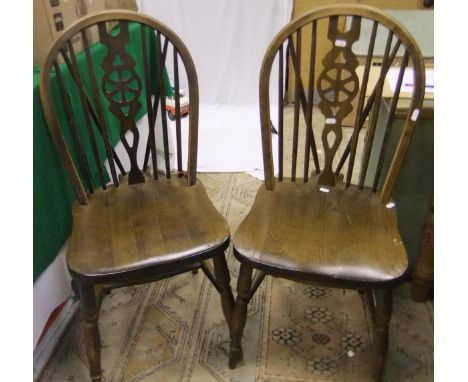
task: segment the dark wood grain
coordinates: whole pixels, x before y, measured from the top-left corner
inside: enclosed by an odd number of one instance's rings
[[[278,182],[273,192],[261,187],[249,213],[236,232],[233,240],[239,260],[248,262],[253,267],[269,272],[275,272],[275,268],[279,268],[299,279],[322,281],[326,280],[333,281],[339,279],[343,284],[347,283],[352,286],[360,283],[377,285],[381,283],[393,282],[405,273],[408,263],[406,252],[398,230],[396,209],[382,205],[377,195],[368,190],[360,191],[355,185],[346,190],[343,186],[332,189],[328,192],[320,192],[316,175],[307,183],[300,182],[296,185],[289,181]]]
[[[81,313],[83,317],[84,325],[84,347],[89,361],[90,377],[93,382],[101,382],[102,380],[101,360],[100,341],[100,337],[98,324],[99,308],[100,303],[98,301],[96,290],[93,285],[80,282],[79,285],[81,304]]]
[[[322,143],[325,159],[325,164],[318,181],[321,185],[335,186],[335,176],[333,170],[333,161],[342,139],[342,121],[352,110],[352,101],[358,91],[359,81],[356,72],[358,60],[352,50],[352,44],[360,38],[361,17],[353,17],[350,30],[342,33],[338,28],[338,16],[329,17],[328,39],[332,42],[332,48],[323,61],[324,67],[317,80],[317,88],[320,98],[318,106],[325,118],[325,125],[322,131]]]
[[[308,96],[308,100],[306,114],[306,136],[305,143],[304,166],[303,178],[306,183],[308,181],[309,173],[309,162],[310,152],[311,150],[316,168],[316,173],[319,173],[318,156],[312,128],[312,114],[314,99],[315,71],[317,32],[317,24],[315,20],[312,24],[311,37],[309,79]]]
[[[378,289],[374,291],[374,298],[376,302],[375,307],[374,333],[373,334],[373,354],[374,358],[373,365],[373,376],[375,381],[382,381],[384,363],[388,352],[389,328],[389,324],[391,319],[392,307],[392,289]]]
[[[246,262],[241,263],[239,277],[237,285],[237,295],[236,302],[232,318],[230,336],[231,341],[230,344],[229,368],[235,368],[237,362],[241,360],[243,356],[241,344],[241,340],[246,322],[247,314],[247,307],[250,297],[252,269]]]
[[[397,106],[401,88],[404,74],[406,67],[408,63],[408,54],[409,53],[405,52],[400,66],[399,73],[394,94],[391,100],[390,108],[388,117],[385,128],[384,136],[381,149],[379,155],[376,172],[374,176],[373,184],[372,188],[375,193],[378,188],[381,174],[382,172],[388,141],[393,125]]]
[[[76,151],[78,155],[78,160],[81,171],[85,179],[89,192],[94,192],[94,187],[92,183],[92,179],[89,168],[88,161],[84,153],[83,148],[78,135],[75,119],[73,113],[69,94],[65,87],[60,67],[55,61],[54,63],[54,67],[58,82],[59,86],[60,93],[62,98],[63,104],[67,117],[68,124],[74,143]]]
[[[351,179],[354,166],[355,158],[359,135],[362,125],[360,121],[362,118],[362,111],[366,94],[369,75],[374,49],[378,25],[378,23],[374,21],[370,39],[363,76],[359,92],[359,96],[356,113],[355,125],[353,129],[353,132],[349,147],[350,157],[348,165],[348,171],[346,175],[346,185],[348,188],[351,183]],[[339,168],[338,172],[342,170]]]
[[[100,129],[101,135],[103,138],[113,182],[115,186],[118,186],[118,182],[116,170],[107,126],[103,113],[103,107],[99,93],[98,84],[97,82],[95,69],[90,51],[87,33],[83,30],[81,34],[84,49],[88,66],[89,75],[91,79],[95,103],[97,110],[97,116],[99,121],[98,125]]]
[[[299,116],[300,102],[295,101],[294,106],[294,123],[293,132],[292,155],[291,176],[291,180],[294,181],[296,180],[296,175],[297,157],[298,145],[299,123]],[[296,32],[296,47],[295,51],[296,53],[293,58],[295,62],[294,66],[297,70],[298,73],[300,73],[301,55],[302,48],[301,37],[301,29],[299,28]],[[301,92],[303,88],[300,76],[296,76],[295,93],[295,100],[299,100]],[[292,52],[294,52],[294,44],[293,48]]]
[[[152,114],[153,118],[149,125],[153,130],[156,128],[156,123],[160,102],[161,96],[160,98],[160,93],[161,89],[159,85],[159,72],[157,72],[156,89],[154,89],[154,99],[152,109]],[[143,167],[144,171],[146,171],[149,159],[150,153],[151,141],[148,139],[145,155]],[[165,62],[165,58],[166,58],[169,40],[165,38],[164,46],[162,52],[162,59],[160,54],[158,54],[158,61],[161,60]],[[158,179],[158,171],[154,171],[154,175],[155,179]],[[158,52],[160,52],[160,47],[158,43]],[[165,113],[165,109],[161,112]],[[157,167],[154,168],[157,169]]]
[[[136,72],[136,62],[134,58],[125,51],[125,45],[127,45],[130,39],[128,23],[124,21],[119,21],[119,34],[115,37],[108,32],[104,23],[99,23],[98,26],[101,43],[107,47],[107,53],[102,63],[102,67],[105,71],[101,86],[106,98],[109,102],[109,110],[119,119],[120,127],[120,138],[127,153],[130,160],[130,169],[128,181],[131,185],[145,181],[143,173],[140,169],[137,162],[137,155],[139,143],[139,133],[136,123],[136,117],[142,106],[139,100],[143,85],[142,80]],[[132,143],[130,144],[127,138],[129,131],[132,136]]]
[[[177,162],[177,166],[178,176],[181,177],[183,169],[182,164],[182,149],[181,134],[180,96],[179,71],[179,66],[178,62],[179,60],[177,51],[174,47],[173,52],[174,78],[174,91],[176,114],[176,140]]]
[[[74,51],[73,45],[70,40],[67,45],[71,59],[72,71],[74,74],[74,78],[76,82],[81,104],[83,111],[88,137],[91,143],[92,149],[92,158],[88,158],[88,162],[89,161],[93,160],[97,168],[98,173],[101,186],[105,189],[106,187],[106,183],[104,179],[104,172],[101,159],[99,153],[97,146],[96,137],[92,124],[90,112],[90,105],[87,101],[87,96],[86,91],[83,85],[80,72],[78,69],[75,52]]]
[[[168,130],[166,108],[166,97],[163,78],[163,74],[165,62],[165,55],[164,58],[162,54],[161,37],[161,33],[157,33],[158,62],[157,69],[157,73],[159,94],[161,109],[161,115],[162,127],[163,139],[164,153],[165,165],[166,177],[169,179],[171,176],[171,168],[169,148],[168,137]],[[167,42],[167,39],[164,41]]]
[[[296,84],[297,101],[294,107],[302,110],[305,121],[311,123],[311,119],[307,116],[308,105],[313,99],[311,98],[307,101],[302,80],[301,76],[295,73],[299,73],[300,67],[299,61],[296,56],[297,56],[292,37],[288,35],[288,39],[287,37],[289,52],[291,57],[291,61],[293,65],[295,75],[294,79]],[[320,168],[315,141],[314,133],[310,126],[310,146],[313,156],[314,163],[315,165],[316,173],[320,173]],[[260,92],[262,92],[262,86],[260,86]],[[262,99],[262,96],[259,98]]]
[[[131,185],[123,184],[118,188],[110,187],[107,191],[97,190],[86,206],[76,205],[73,210],[74,226],[68,250],[68,265],[71,271],[84,277],[100,277],[103,282],[113,278],[115,273],[126,273],[138,270],[143,267],[152,267],[174,261],[189,260],[195,262],[197,256],[222,246],[229,240],[229,229],[223,218],[216,210],[209,199],[203,186],[200,182],[191,187],[187,187],[185,179],[171,178],[171,180],[147,181],[142,184]]]
[[[239,226],[233,238],[233,251],[241,266],[237,288],[238,292],[231,323],[229,368],[234,368],[242,358],[241,340],[247,321],[247,304],[266,275],[329,287],[357,289],[362,292],[374,317],[373,346],[373,379],[381,382],[388,345],[388,328],[391,317],[391,290],[406,275],[408,264],[407,254],[399,233],[397,215],[398,207],[391,199],[393,189],[414,129],[422,103],[424,92],[424,66],[420,51],[411,35],[400,25],[377,9],[365,6],[341,4],[321,7],[292,21],[281,30],[271,43],[265,54],[260,73],[259,95],[263,158],[265,182],[259,189],[249,214]],[[291,178],[284,178],[281,167],[276,178],[270,130],[270,76],[279,48],[288,42],[295,79],[295,104],[291,126],[283,126],[283,131],[292,131],[291,147],[280,147],[279,150],[292,150]],[[409,113],[396,152],[388,152],[387,145],[400,92],[402,74],[408,64],[414,72],[414,84]],[[390,117],[381,124],[380,117],[383,84],[399,50],[403,56],[396,92],[390,102]],[[374,47],[378,29],[382,29],[388,36],[379,78],[370,88],[369,74],[374,55]],[[371,32],[364,44],[368,49],[364,59],[363,78],[359,80],[357,72],[359,62],[352,45],[366,37],[360,30],[364,22],[371,23]],[[297,151],[300,128],[305,129],[304,173],[302,179],[296,178]],[[301,69],[301,40],[311,30],[310,67]],[[343,120],[355,108],[355,125],[347,142],[343,140]],[[365,182],[372,151],[377,150],[376,175],[369,188]],[[316,162],[316,174],[309,174],[310,151],[320,153],[324,164],[322,171]],[[317,77],[318,108],[312,108],[315,67],[324,67]],[[381,182],[383,157],[391,163],[386,177]],[[312,125],[313,113],[322,113],[315,121],[325,120],[322,126]],[[316,47],[330,46],[324,56],[318,56]],[[359,145],[358,139],[363,128],[366,133],[365,145]],[[306,80],[300,73],[308,74],[309,87],[307,97],[303,85]],[[380,143],[374,137],[377,128],[384,128]],[[322,132],[322,141],[313,143],[314,132]],[[353,183],[353,170],[362,173],[358,183]],[[328,34],[316,34],[324,26],[328,27]],[[302,109],[305,125],[297,123]],[[340,172],[349,159],[347,174]]]
[[[85,90],[84,92],[87,105],[89,111],[94,123],[99,127],[100,131],[102,131],[101,123],[92,103],[89,96]],[[76,84],[77,82],[76,74],[70,59],[66,53],[64,48],[60,48],[60,53]],[[116,165],[118,166],[120,172],[125,176],[126,172],[121,163],[121,162],[113,148],[112,148],[112,155]]]
[[[283,145],[284,133],[283,126],[284,120],[283,109],[284,91],[283,76],[284,68],[283,45],[281,45],[278,52],[279,56],[279,65],[278,78],[279,76],[278,85],[278,177],[281,181],[283,177],[283,157]],[[289,58],[286,56],[286,60]]]
[[[150,86],[145,86],[146,96],[147,117],[149,129],[149,133],[147,147],[143,167],[144,173],[147,169],[147,166],[150,153],[151,155],[153,170],[153,177],[156,181],[158,178],[158,164],[157,159],[155,131],[153,121],[156,119],[153,115],[153,110],[151,100],[151,90]],[[150,84],[150,75],[149,60],[146,33],[148,28],[142,25],[141,29],[142,51],[142,57],[145,80],[145,84]]]
[[[363,152],[362,164],[360,169],[359,180],[359,187],[363,189],[368,168],[371,152],[373,147],[374,139],[382,96],[385,74],[384,67],[390,66],[389,58],[390,50],[393,38],[393,32],[389,31],[386,44],[383,60],[383,63],[381,67],[379,79],[375,88],[376,90],[376,94],[369,120],[369,126],[366,135],[365,146]]]
[[[358,124],[353,130],[360,132],[364,125],[370,113],[373,109],[376,98],[377,91],[379,87],[385,80],[387,74],[390,67],[389,63],[392,63],[400,46],[399,41],[394,47],[390,56],[386,63],[382,64],[383,69],[382,70],[385,75],[380,77],[367,100],[363,110],[357,118]],[[351,144],[353,143],[353,139],[350,139],[348,142],[343,154],[340,159],[338,166],[336,167],[335,174],[339,174],[350,153],[351,149]]]
[[[225,256],[223,251],[219,251],[219,253],[213,257],[214,271],[218,291],[221,297],[221,303],[224,316],[229,325],[232,318],[233,311],[234,307],[234,300],[230,284],[230,275]]]
[[[42,105],[50,131],[79,200],[73,206],[73,227],[67,252],[67,266],[79,290],[84,325],[84,341],[91,381],[103,381],[98,319],[103,289],[146,283],[174,276],[184,272],[193,272],[202,267],[220,295],[222,309],[226,322],[230,325],[234,304],[229,272],[224,253],[229,245],[230,235],[227,223],[211,202],[203,186],[196,178],[198,131],[198,85],[196,71],[190,54],[180,38],[163,24],[142,14],[124,11],[107,11],[84,18],[64,32],[52,46],[41,73],[40,90]],[[189,121],[189,143],[182,149],[180,121],[177,122],[177,177],[171,177],[170,159],[163,79],[164,64],[169,44],[182,64],[187,76],[190,102]],[[84,48],[88,72],[83,67],[78,71],[77,60],[70,41],[77,35],[86,38],[90,28],[98,28],[101,43],[106,47],[103,60],[93,57],[91,48],[85,39]],[[109,140],[109,124],[103,114],[104,104],[116,119],[120,137],[130,163],[130,170],[127,174]],[[144,162],[140,168],[137,158],[140,134],[136,126],[136,119],[143,105],[147,107],[149,131]],[[163,134],[163,147],[167,179],[158,180],[155,133],[157,110],[161,111]],[[86,130],[91,148],[86,151],[72,111],[82,108]],[[62,71],[71,71],[72,85],[79,95],[80,105],[71,105]],[[104,174],[104,159],[99,157],[98,144],[103,144],[108,160],[113,184],[106,186]],[[151,62],[147,37],[155,31],[159,65]],[[58,87],[62,98],[56,104],[51,89],[52,68],[57,72]],[[142,47],[133,57],[125,48],[135,34]],[[93,187],[90,163],[96,163],[101,188]],[[84,175],[84,181],[92,193],[88,195],[72,158],[73,152],[78,154],[77,161]],[[187,172],[181,177],[182,150],[188,151]],[[129,22],[141,24],[141,33],[129,34]],[[65,113],[67,122],[64,126],[59,123],[56,112],[62,108]],[[151,154],[153,166],[153,177],[145,171]],[[107,21],[118,25],[118,30],[109,31]],[[176,96],[177,109],[176,118],[180,119],[180,102]],[[152,89],[150,77],[156,78],[157,89]],[[65,59],[65,64],[57,65],[59,54]],[[206,264],[212,258],[214,266],[211,272]],[[137,61],[141,64],[142,76],[137,68]],[[117,178],[115,163],[121,172]],[[96,75],[104,70],[102,80]],[[64,137],[70,134],[72,138],[68,142]],[[179,86],[177,74],[176,92]]]

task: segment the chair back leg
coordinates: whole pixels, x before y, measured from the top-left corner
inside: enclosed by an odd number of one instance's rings
[[[374,380],[377,382],[382,380],[384,364],[388,349],[388,335],[389,327],[392,311],[392,289],[381,289],[374,291],[376,300],[373,344],[374,364]]]
[[[230,284],[230,275],[225,256],[224,251],[220,251],[220,253],[214,256],[213,259],[214,271],[217,284],[219,289],[218,290],[220,294],[223,313],[227,323],[229,327],[231,322],[234,306],[234,299]]]

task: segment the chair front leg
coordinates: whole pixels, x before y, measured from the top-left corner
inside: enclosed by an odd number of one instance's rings
[[[384,365],[388,349],[389,324],[391,319],[392,309],[392,289],[383,289],[381,290],[375,290],[376,303],[375,310],[374,336],[373,340],[374,362],[374,380],[378,382],[382,380]]]
[[[213,257],[214,272],[219,292],[221,297],[221,301],[223,313],[229,328],[231,322],[234,306],[234,299],[230,284],[230,275],[226,260],[225,255],[223,251]]]
[[[100,338],[98,324],[99,306],[94,285],[84,283],[80,281],[80,288],[81,308],[85,326],[84,329],[84,340],[86,352],[89,363],[89,369],[92,382],[101,382],[102,380]]]
[[[231,323],[230,332],[230,345],[229,368],[234,369],[238,361],[242,360],[242,350],[241,341],[247,317],[247,306],[249,301],[252,278],[252,267],[245,263],[242,263],[240,269],[239,277],[237,285],[237,296]]]

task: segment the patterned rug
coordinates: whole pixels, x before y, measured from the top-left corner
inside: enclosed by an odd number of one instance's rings
[[[102,361],[105,381],[160,381],[195,382],[228,381],[232,382],[327,381],[370,381],[370,329],[367,319],[367,312],[358,292],[316,287],[267,277],[249,305],[248,318],[243,339],[244,359],[234,371],[227,368],[229,346],[227,325],[224,323],[218,294],[203,274],[194,275],[189,273],[159,282],[140,286],[116,289],[104,298],[99,322],[102,340]],[[390,336],[390,348],[385,374],[386,381],[433,381],[433,302],[415,304],[410,298],[410,284],[403,284],[395,291]],[[261,182],[247,174],[224,174],[201,174],[199,178],[205,186],[214,204],[227,220],[233,233],[247,213]],[[87,360],[84,352],[80,318],[77,314],[39,381],[88,381]],[[228,261],[232,277],[231,284],[235,291],[239,266],[229,248]]]

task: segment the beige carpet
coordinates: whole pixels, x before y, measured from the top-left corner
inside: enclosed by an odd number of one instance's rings
[[[102,359],[105,381],[193,381],[199,382],[222,381],[238,382],[259,381],[370,381],[370,355],[369,328],[363,303],[359,294],[351,291],[326,289],[267,277],[250,304],[244,339],[244,359],[234,371],[227,368],[229,343],[227,327],[223,320],[218,294],[201,272],[195,276],[190,273],[152,284],[116,289],[104,299],[100,319],[102,342]],[[433,303],[416,304],[409,297],[409,283],[397,288],[394,299],[394,314],[391,322],[390,349],[385,375],[388,382],[433,381]],[[233,233],[247,212],[261,182],[246,174],[201,174],[200,179],[205,185],[214,204],[228,221]],[[88,374],[81,333],[81,325],[78,314],[74,319],[40,380],[45,382],[54,381],[88,381]],[[228,258],[232,279],[231,286],[235,289],[238,267],[230,248]]]

